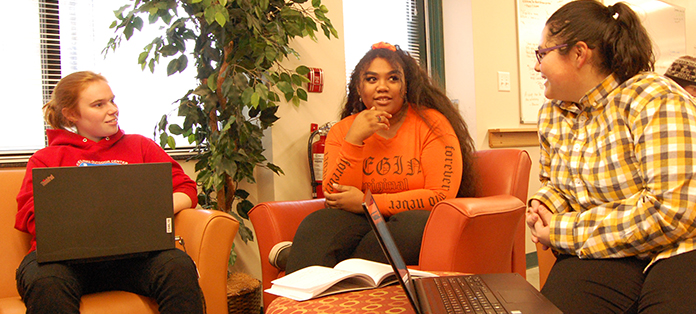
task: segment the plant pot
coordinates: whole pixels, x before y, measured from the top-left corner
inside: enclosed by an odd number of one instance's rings
[[[254,278],[248,274],[240,272],[236,272],[229,275],[227,281],[227,288],[228,310],[230,314],[257,314],[261,313],[261,283],[258,279]]]

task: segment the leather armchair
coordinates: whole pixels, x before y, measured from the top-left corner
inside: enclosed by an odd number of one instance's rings
[[[515,149],[477,151],[474,165],[478,183],[476,197],[445,200],[435,205],[425,228],[418,268],[431,271],[451,271],[471,273],[491,273],[516,272],[526,278],[525,239],[525,227],[523,218],[525,210],[531,161],[527,152]],[[296,230],[302,220],[310,213],[324,207],[324,199],[267,202],[256,205],[248,214],[256,231],[262,265],[262,281],[264,290],[271,286],[271,281],[284,274],[268,263],[268,254],[275,244],[282,241],[292,241]],[[264,293],[265,309],[276,296]]]
[[[556,261],[556,257],[551,249],[544,250],[541,244],[536,244],[537,252],[538,263],[539,277],[539,290],[543,287],[547,279],[551,269]]]
[[[198,267],[200,277],[199,281],[205,298],[208,313],[222,314],[229,313],[227,302],[227,271],[232,243],[240,224],[230,215],[219,211],[187,209],[178,213],[175,217],[175,233],[184,239],[186,250]],[[16,290],[15,271],[29,249],[30,235],[14,229],[15,215],[17,211],[16,197],[19,190],[25,173],[24,168],[15,170],[0,170],[0,239],[0,300],[0,314],[26,313],[26,309]],[[158,313],[156,302],[150,298],[122,291],[110,291],[86,295],[82,298],[81,313]]]

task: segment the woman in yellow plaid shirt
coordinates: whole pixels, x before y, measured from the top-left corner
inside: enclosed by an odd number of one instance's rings
[[[672,81],[654,73],[654,57],[649,37],[636,14],[624,3],[607,6],[592,0],[578,0],[564,5],[547,20],[536,55],[538,60],[535,68],[545,80],[545,95],[549,100],[540,108],[538,125],[541,147],[541,189],[531,197],[526,221],[532,232],[532,240],[552,249],[557,255],[557,259],[541,292],[566,313],[684,313],[696,311],[696,250],[696,103]]]

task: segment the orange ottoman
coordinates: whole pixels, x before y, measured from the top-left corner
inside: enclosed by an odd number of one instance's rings
[[[372,314],[383,313],[396,314],[400,313],[411,314],[416,314],[400,284],[396,284],[381,288],[356,291],[331,295],[315,299],[304,301],[297,301],[283,297],[279,297],[273,300],[265,311],[266,314],[337,314],[360,313]],[[446,272],[438,271],[433,273],[441,276],[460,275],[464,273],[454,272]]]
[[[376,289],[356,291],[352,292],[337,294],[306,301],[297,301],[283,297],[279,297],[271,302],[265,312],[267,314],[312,313],[340,314],[355,313],[415,313],[400,285],[392,285],[385,287]]]

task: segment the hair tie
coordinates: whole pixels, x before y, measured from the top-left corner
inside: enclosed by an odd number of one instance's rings
[[[619,16],[619,14],[615,9],[614,5],[609,5],[607,8],[612,18],[616,21]]]
[[[371,49],[373,50],[376,49],[386,49],[396,52],[396,48],[395,46],[385,42],[380,42],[372,45]]]

